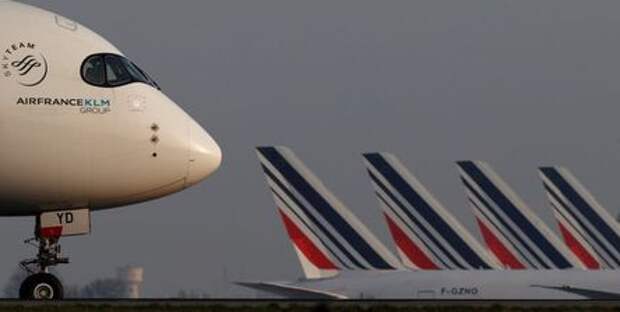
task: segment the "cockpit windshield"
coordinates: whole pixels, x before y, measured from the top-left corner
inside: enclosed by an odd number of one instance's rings
[[[82,78],[88,83],[100,87],[116,87],[126,85],[132,83],[144,83],[160,90],[159,85],[147,74],[136,65],[125,57],[114,54],[96,54],[88,57],[82,64],[81,72]]]

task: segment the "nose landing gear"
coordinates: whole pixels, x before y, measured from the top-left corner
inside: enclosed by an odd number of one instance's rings
[[[61,281],[56,277],[49,273],[49,268],[61,264],[69,264],[69,259],[61,256],[61,248],[59,241],[62,236],[84,235],[90,233],[90,211],[86,209],[64,211],[43,213],[36,218],[35,231],[35,237],[27,240],[24,242],[37,248],[38,252],[35,258],[23,260],[19,265],[30,274],[22,283],[20,287],[19,294],[20,299],[25,300],[60,300],[64,298],[64,290]]]
[[[64,290],[62,284],[58,278],[48,272],[49,267],[55,266],[59,264],[65,264],[69,263],[69,259],[61,256],[61,248],[59,242],[59,237],[53,238],[47,238],[40,236],[39,230],[36,237],[28,240],[25,242],[38,247],[38,253],[36,258],[24,260],[19,265],[30,274],[22,283],[19,292],[20,299],[25,300],[59,300],[64,298]]]

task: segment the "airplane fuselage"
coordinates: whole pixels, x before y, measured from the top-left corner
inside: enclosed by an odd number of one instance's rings
[[[124,57],[122,53],[108,42],[82,25],[50,12],[10,1],[0,1],[0,156],[0,215],[32,215],[45,210],[87,208],[94,210],[121,206],[160,197],[181,190],[202,180],[219,166],[221,157],[219,147],[198,124],[154,85],[137,82],[115,85],[94,85],[85,80],[87,58],[96,54]],[[107,80],[112,75],[108,67]]]
[[[421,271],[343,272],[337,277],[319,280],[307,280],[290,284],[305,289],[319,290],[324,293],[336,294],[349,299],[429,299],[452,300],[570,300],[593,299],[616,300],[620,299],[620,271],[610,270],[589,271],[585,270],[530,270],[482,271],[471,270],[467,271]]]

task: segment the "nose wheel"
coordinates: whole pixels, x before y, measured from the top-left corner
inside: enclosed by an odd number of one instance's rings
[[[20,262],[20,266],[30,274],[21,284],[19,292],[19,298],[23,300],[59,300],[64,298],[64,290],[62,284],[58,278],[48,272],[49,267],[69,263],[69,259],[61,256],[61,248],[59,242],[60,237],[43,237],[38,230],[38,224],[35,232],[35,238],[29,239],[24,242],[38,248],[38,252],[35,258],[25,260]]]
[[[25,300],[61,300],[64,296],[64,290],[61,281],[53,275],[48,273],[38,273],[31,275],[23,281],[19,290],[20,299]]]

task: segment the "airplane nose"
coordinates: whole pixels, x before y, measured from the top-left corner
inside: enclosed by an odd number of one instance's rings
[[[219,168],[222,160],[222,156],[221,149],[215,141],[199,124],[192,120],[190,127],[189,165],[186,186],[188,187],[198,183],[206,178]]]

